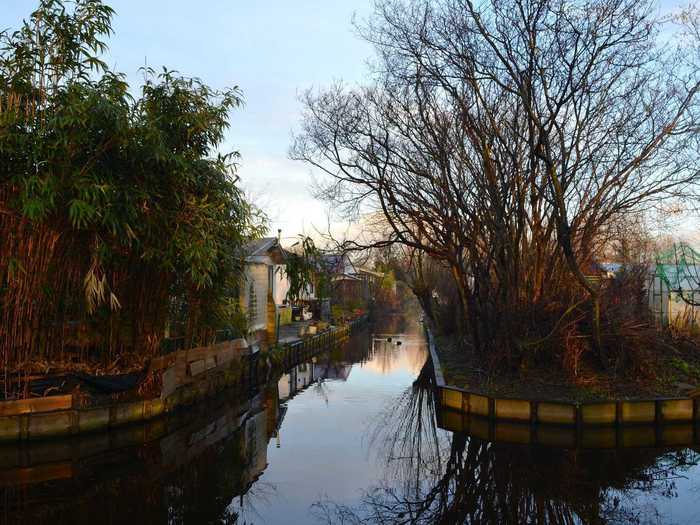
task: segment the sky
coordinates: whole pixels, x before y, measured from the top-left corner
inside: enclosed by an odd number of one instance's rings
[[[198,77],[214,88],[238,86],[243,91],[245,105],[231,114],[231,127],[221,151],[238,150],[241,156],[238,174],[245,190],[269,217],[271,234],[276,235],[279,227],[283,238],[292,238],[301,233],[313,234],[315,227],[325,230],[327,222],[326,205],[312,196],[312,175],[308,166],[288,158],[292,132],[299,127],[301,106],[297,97],[308,88],[323,88],[338,80],[350,83],[361,82],[366,72],[365,62],[372,54],[371,48],[356,36],[352,24],[353,15],[363,18],[370,13],[371,0],[271,0],[265,1],[211,0],[105,0],[116,12],[106,61],[113,70],[125,73],[132,84],[138,85],[141,80],[139,68],[146,64],[157,69],[164,65],[186,76]],[[38,0],[0,0],[0,29],[16,28],[38,4]]]
[[[372,57],[372,48],[356,35],[352,23],[353,16],[363,19],[371,13],[372,0],[269,0],[265,2],[233,0],[105,0],[116,12],[106,60],[112,69],[126,74],[131,84],[137,86],[142,79],[138,69],[145,65],[158,69],[165,66],[187,76],[198,77],[213,88],[240,86],[246,104],[231,114],[231,127],[221,151],[237,150],[241,154],[238,173],[245,191],[268,215],[270,235],[276,235],[279,227],[288,245],[302,233],[316,237],[315,230],[326,231],[328,211],[326,204],[312,196],[313,177],[310,166],[288,159],[293,130],[299,129],[301,116],[300,94],[310,88],[321,89],[341,80],[349,84],[361,83],[367,74],[366,61]],[[37,4],[38,0],[0,0],[0,28],[16,28]],[[356,236],[362,228],[337,222],[331,227],[336,237]],[[674,0],[663,0],[657,5],[663,13],[679,4]]]

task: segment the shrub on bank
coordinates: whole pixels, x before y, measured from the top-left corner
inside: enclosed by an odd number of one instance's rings
[[[236,153],[217,153],[229,123],[227,114],[243,102],[238,88],[216,91],[199,80],[183,77],[171,71],[144,70],[145,80],[139,90],[131,89],[123,75],[110,71],[100,57],[111,31],[112,9],[97,0],[79,0],[67,6],[56,0],[44,0],[19,30],[0,32],[0,350],[3,356],[4,378],[42,368],[46,371],[69,362],[92,363],[114,370],[141,366],[144,358],[157,353],[169,322],[183,324],[183,335],[191,342],[203,344],[213,339],[216,330],[230,326],[242,263],[240,248],[246,240],[260,233],[256,213],[239,188],[235,174]],[[17,386],[11,380],[4,389],[7,396]]]

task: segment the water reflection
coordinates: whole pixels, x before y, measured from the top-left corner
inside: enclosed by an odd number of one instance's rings
[[[346,344],[289,371],[263,388],[246,390],[186,414],[115,432],[52,443],[0,447],[0,523],[146,523],[230,523],[448,524],[545,523],[549,524],[698,523],[700,478],[699,455],[695,449],[578,450],[525,446],[496,442],[438,428],[431,372],[420,327],[412,317],[393,316],[382,319],[372,332],[360,333]]]
[[[77,437],[66,441],[0,446],[0,523],[93,523],[99,516],[109,523],[268,523],[277,516],[280,523],[304,522],[285,519],[285,493],[263,477],[270,464],[270,450],[282,452],[297,441],[291,429],[285,436],[285,419],[290,404],[306,402],[295,398],[307,393],[328,403],[335,384],[342,384],[352,378],[354,368],[380,369],[386,374],[405,369],[408,364],[399,346],[375,344],[369,331],[356,335],[347,343],[296,367],[257,391],[243,390],[228,398],[170,418],[97,435]],[[305,440],[322,442],[324,437],[316,427],[306,427]],[[391,330],[406,325],[402,317],[386,319],[382,328]],[[416,342],[412,360],[422,359]],[[414,336],[403,336],[408,341],[421,331],[414,324]],[[365,403],[355,403],[356,410],[364,411]],[[355,389],[364,381],[361,370]],[[401,380],[400,389],[410,382],[410,378]],[[308,514],[311,498],[305,505]],[[313,484],[313,478],[302,481]]]
[[[500,524],[505,523],[570,524],[697,523],[700,516],[698,489],[700,453],[694,449],[659,450],[653,449],[574,450],[516,445],[486,441],[461,433],[446,432],[437,428],[432,380],[428,362],[410,389],[372,430],[372,440],[377,460],[385,466],[385,476],[380,483],[366,489],[360,503],[351,507],[328,499],[317,501],[313,510],[319,522],[350,524]],[[675,513],[670,510],[676,502]]]
[[[267,465],[267,443],[276,425],[276,393],[267,389],[244,403],[225,403],[154,441],[149,441],[149,433],[162,433],[158,427],[137,427],[109,435],[73,440],[60,447],[39,443],[13,450],[6,448],[2,456],[4,469],[0,477],[0,523],[94,523],[99,516],[112,523],[238,523],[240,511],[230,504],[233,497],[244,495],[246,508],[255,509],[258,500],[264,498],[272,488],[255,482]],[[167,422],[177,427],[182,422]]]

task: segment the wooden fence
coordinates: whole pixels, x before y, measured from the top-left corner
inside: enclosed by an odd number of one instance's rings
[[[329,328],[317,334],[292,343],[287,344],[277,350],[281,353],[282,366],[285,370],[293,367],[332,345],[341,342],[347,338],[359,328],[366,323],[368,316],[364,315],[339,328]]]

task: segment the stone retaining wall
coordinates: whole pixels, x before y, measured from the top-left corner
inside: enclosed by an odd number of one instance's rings
[[[77,435],[69,439],[32,441],[18,446],[11,444],[0,445],[0,488],[54,480],[72,478],[78,470],[81,475],[97,475],[104,467],[104,462],[113,463],[115,457],[124,457],[126,461],[133,461],[138,455],[132,452],[134,448],[159,441],[156,450],[160,451],[160,467],[170,470],[182,464],[186,460],[232,435],[249,414],[260,409],[262,397],[258,395],[241,401],[233,400],[226,396],[218,396],[216,401],[199,404],[193,411],[182,411],[167,417],[157,418],[134,425],[125,425],[107,432],[96,432]]]

